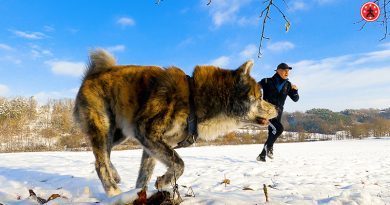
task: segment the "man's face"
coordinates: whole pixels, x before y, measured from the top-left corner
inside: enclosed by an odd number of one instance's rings
[[[286,80],[288,77],[289,73],[289,69],[277,69],[277,72],[282,79]]]

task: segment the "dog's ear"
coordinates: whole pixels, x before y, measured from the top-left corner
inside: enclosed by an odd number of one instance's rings
[[[248,60],[237,69],[238,73],[240,73],[242,75],[249,75],[254,63],[253,60]]]

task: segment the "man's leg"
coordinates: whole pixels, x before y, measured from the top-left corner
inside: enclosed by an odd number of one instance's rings
[[[272,137],[272,133],[274,130],[273,131],[273,126],[269,125],[268,128],[268,136],[261,153],[259,155],[256,159],[258,160],[256,161],[261,161],[265,162],[266,160],[266,156],[267,152],[266,149],[267,145]],[[276,132],[277,131],[273,132],[276,133]]]
[[[265,158],[267,155],[269,158],[273,158],[273,145],[277,139],[282,133],[284,129],[278,118],[275,118],[270,120],[270,124],[268,127],[268,136],[267,140],[264,145],[263,149],[259,156],[257,158],[258,161],[266,161]]]
[[[269,121],[271,122],[269,123],[273,124],[269,126],[269,133],[271,133],[268,138],[266,144],[268,148],[272,148],[274,143],[275,143],[278,137],[283,133],[284,129],[284,128],[280,121],[276,119],[273,119]]]

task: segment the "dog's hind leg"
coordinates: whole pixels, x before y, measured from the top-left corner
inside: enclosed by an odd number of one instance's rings
[[[105,114],[105,113],[98,112],[94,109],[90,109],[82,110],[87,113],[84,113],[85,119],[85,127],[88,135],[89,135],[94,155],[96,160],[95,165],[96,171],[100,179],[105,191],[108,196],[114,196],[120,194],[121,192],[114,178],[114,172],[110,160],[110,154],[112,143],[110,139],[109,126],[109,122]]]
[[[142,158],[137,180],[136,184],[136,188],[147,188],[147,185],[153,173],[154,168],[156,163],[156,160],[149,155],[144,149],[143,151]]]
[[[112,136],[113,137],[109,138],[113,140],[112,145],[108,146],[110,147],[109,152],[109,159],[111,156],[111,148],[116,145],[122,143],[126,138],[123,133],[121,129],[115,128],[117,129],[112,129]],[[110,160],[110,165],[112,173],[112,175],[116,183],[120,183],[121,179],[119,174],[115,167]]]

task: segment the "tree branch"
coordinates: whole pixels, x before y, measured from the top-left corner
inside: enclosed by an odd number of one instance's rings
[[[288,9],[288,5],[285,0],[282,1],[285,3],[285,4]]]
[[[384,14],[383,21],[385,29],[385,33],[382,39],[380,39],[380,41],[384,40],[387,36],[388,32],[388,21],[387,10],[387,6],[390,2],[390,1],[386,2],[386,0],[383,0],[383,6]]]
[[[266,38],[264,34],[265,32],[265,26],[267,22],[267,19],[270,19],[269,13],[270,15],[271,6],[275,7],[278,11],[283,17],[286,23],[285,25],[286,31],[287,33],[288,31],[290,26],[290,22],[288,20],[286,16],[280,8],[275,4],[273,0],[267,0],[262,3],[268,3],[264,9],[262,11],[260,15],[260,19],[261,18],[264,16],[262,24],[262,28],[260,41],[259,46],[258,54],[258,58],[260,58],[262,55],[261,48],[262,50],[263,39],[269,39],[267,36]],[[283,0],[283,1],[286,5],[287,7],[287,3]],[[264,11],[265,12],[265,16],[264,13]]]
[[[376,0],[372,2],[375,3],[380,7],[382,19],[377,21],[380,25],[384,27],[384,34],[382,38],[378,41],[381,41],[387,38],[388,34],[388,24],[389,14],[387,9],[389,4],[390,4],[390,0]],[[361,20],[353,24],[358,24],[364,22],[362,26],[360,27],[359,31],[363,30],[366,25],[368,22],[366,21],[362,18]]]
[[[364,27],[367,23],[367,21],[365,21],[359,30],[359,31],[363,30]]]
[[[267,19],[268,17],[269,19],[269,14],[272,3],[273,5],[273,0],[267,0],[263,3],[269,2],[265,9],[262,11],[260,17],[262,17],[264,13],[264,11],[266,12],[263,20],[261,36],[259,46],[258,54],[258,58],[260,58],[262,55],[261,51],[263,39],[270,39],[264,36],[265,26]]]
[[[285,20],[287,24],[288,22],[289,24],[289,22],[286,17],[285,15],[280,9],[277,5],[273,4],[272,4],[281,14]]]

